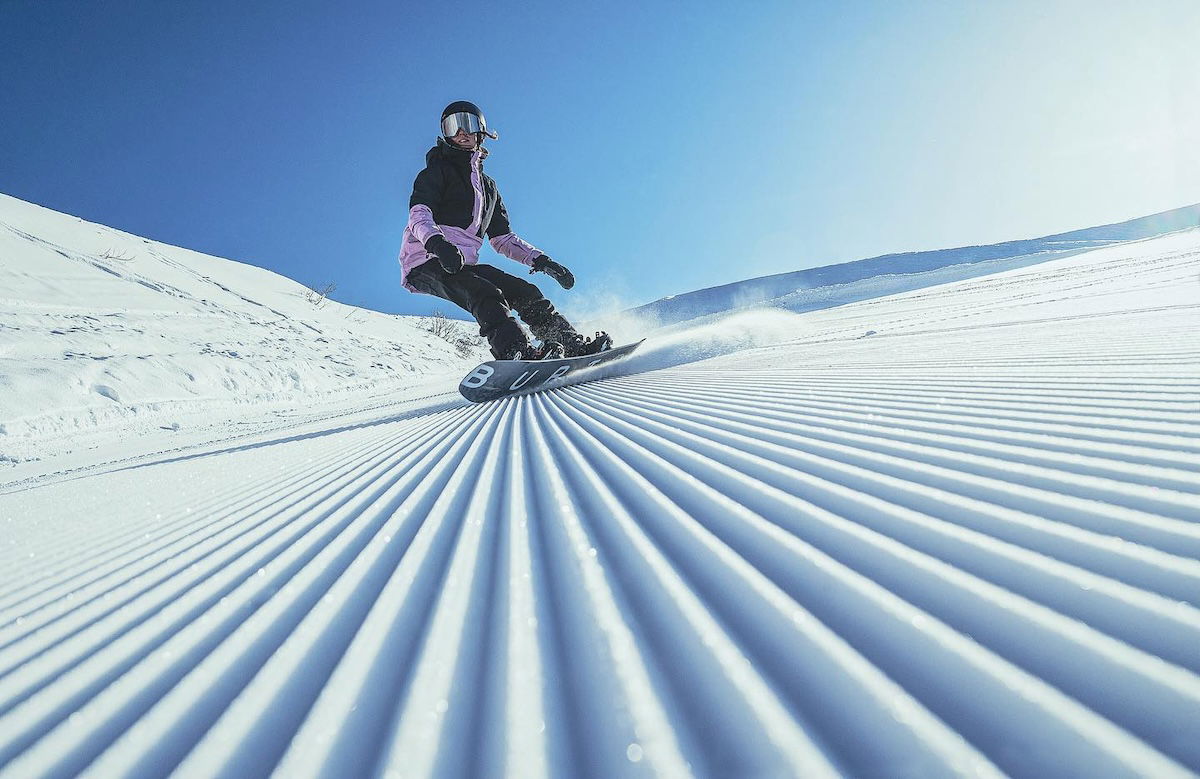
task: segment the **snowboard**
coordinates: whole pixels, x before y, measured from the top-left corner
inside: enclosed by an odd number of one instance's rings
[[[468,400],[477,403],[560,385],[563,379],[576,376],[599,366],[611,363],[629,356],[644,340],[613,348],[596,354],[565,358],[535,361],[513,360],[496,360],[482,363],[461,380],[458,391]]]

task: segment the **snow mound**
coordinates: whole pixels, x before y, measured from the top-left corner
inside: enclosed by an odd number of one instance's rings
[[[261,416],[264,409],[283,411],[357,397],[408,393],[435,378],[449,383],[483,355],[482,348],[462,356],[448,341],[430,334],[419,318],[393,316],[343,305],[297,282],[256,267],[169,246],[0,195],[0,437],[0,461],[17,462],[86,448],[113,435],[132,440],[153,430],[193,430],[243,415]],[[446,326],[467,328],[466,323],[451,322]]]

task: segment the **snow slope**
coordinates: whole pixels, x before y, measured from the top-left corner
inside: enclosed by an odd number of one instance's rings
[[[1200,203],[1124,222],[1031,239],[1009,241],[998,244],[895,254],[757,278],[671,296],[629,310],[628,317],[665,326],[753,306],[773,305],[796,311],[804,311],[961,280],[1029,266],[1120,243],[1154,237],[1200,226]]]
[[[1191,776],[1200,769],[1200,230],[1097,250],[1021,269],[805,313],[758,310],[652,336],[619,376],[475,407],[449,394],[345,404],[294,418],[286,429],[182,446],[171,433],[144,440],[140,455],[107,448],[68,468],[31,463],[0,490],[0,773],[6,776],[581,776]]]
[[[390,316],[320,299],[303,285],[263,269],[155,242],[0,195],[0,466],[111,445],[114,435],[131,442],[165,428],[199,436],[220,421],[211,435],[224,435],[234,419],[256,426],[266,406],[283,413],[372,396],[411,394],[418,385],[444,386],[482,358],[482,347],[461,358],[449,343],[424,331],[418,318]],[[337,258],[331,258],[330,278],[336,277]],[[311,280],[320,289],[327,280]]]

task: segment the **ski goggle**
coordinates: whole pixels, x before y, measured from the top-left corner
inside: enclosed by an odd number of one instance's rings
[[[460,112],[447,115],[441,122],[443,135],[447,138],[453,138],[461,129],[471,134],[482,133],[493,139],[497,139],[498,135],[487,128],[484,118],[480,115],[468,112]]]

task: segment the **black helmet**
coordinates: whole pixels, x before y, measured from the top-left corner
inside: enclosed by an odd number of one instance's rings
[[[487,127],[486,121],[482,112],[476,105],[468,101],[454,101],[443,110],[441,118],[441,126],[442,136],[448,140],[454,136],[461,128],[472,134],[481,133],[493,139],[497,139],[498,135]]]

